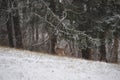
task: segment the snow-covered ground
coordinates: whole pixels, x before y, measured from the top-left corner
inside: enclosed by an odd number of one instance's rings
[[[62,57],[53,56],[45,54],[41,54],[27,51],[18,50],[7,48],[1,48],[0,46],[0,80],[120,80],[120,65],[110,64],[105,63],[101,62],[88,61],[79,59],[74,59],[70,58]]]

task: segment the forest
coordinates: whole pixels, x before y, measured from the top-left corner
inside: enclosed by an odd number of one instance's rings
[[[120,0],[0,0],[0,45],[3,46],[8,46],[13,48],[24,49],[32,51],[42,52],[54,55],[66,56],[70,57],[81,58],[91,60],[108,62],[112,63],[116,63],[120,62],[119,60],[120,50],[119,44],[120,44]]]

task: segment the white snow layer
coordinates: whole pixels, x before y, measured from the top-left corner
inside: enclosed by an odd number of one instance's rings
[[[51,55],[37,53],[33,52],[18,50],[7,48],[1,48],[0,46],[0,80],[120,80],[120,65],[115,64],[111,64],[100,62],[88,61],[80,59],[75,59],[64,57],[51,56]]]

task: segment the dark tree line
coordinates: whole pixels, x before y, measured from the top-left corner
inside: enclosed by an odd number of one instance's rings
[[[0,0],[0,40],[1,40],[0,44],[5,45],[7,45],[11,47],[20,48],[37,51],[45,52],[49,53],[56,54],[55,50],[55,46],[59,47],[64,49],[66,56],[73,56],[81,58],[104,61],[109,62],[117,63],[118,61],[119,47],[120,25],[120,1],[118,0],[34,0]],[[66,47],[67,44],[67,49]]]

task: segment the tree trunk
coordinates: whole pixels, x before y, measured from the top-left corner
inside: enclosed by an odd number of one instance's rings
[[[86,53],[86,49],[82,49],[82,58],[87,59],[88,59],[88,54]]]
[[[16,48],[23,48],[22,39],[22,35],[20,27],[20,21],[19,16],[19,12],[20,11],[16,10],[15,9],[16,15],[13,16],[13,19],[14,27],[16,42],[15,40],[16,46]],[[16,1],[14,5],[16,8],[18,5]]]
[[[51,50],[50,50],[52,54],[55,54],[55,48],[54,50],[55,46],[56,42],[57,42],[57,38],[54,34],[53,32],[52,34],[50,34],[51,39],[51,43],[50,46]],[[55,13],[56,13],[56,9],[55,0],[50,0],[49,3],[50,1],[50,6],[49,6],[51,10]]]
[[[13,35],[13,27],[12,22],[13,20],[11,14],[9,14],[9,18],[6,25],[7,25],[8,36],[9,44],[10,47],[14,47],[15,46],[14,43],[13,38],[14,40]]]
[[[82,57],[85,59],[91,59],[91,58],[92,54],[91,56],[92,52],[92,49],[88,48],[84,49],[82,49]]]
[[[14,26],[13,17],[11,11],[8,16],[9,16],[8,19],[7,23],[6,23],[8,34],[9,46],[11,47],[15,47],[15,45],[16,45],[14,41],[15,41],[15,38],[14,33],[15,35]],[[12,5],[12,1],[8,1],[10,2],[6,1],[5,4],[6,4],[6,8],[9,10],[10,9]],[[4,1],[3,0],[3,2],[4,2]]]
[[[106,55],[106,48],[105,44],[106,46],[105,39],[106,33],[104,32],[100,34],[100,42],[101,44],[99,48],[100,52],[100,61],[104,61],[107,62]]]
[[[115,63],[119,62],[118,61],[118,54],[119,42],[119,37],[117,31],[114,35],[114,39],[113,50],[111,57],[111,58],[110,62]]]
[[[55,48],[54,50],[55,46],[56,42],[57,44],[57,39],[55,35],[52,35],[51,38],[51,47],[50,45],[51,49],[51,53],[54,54],[55,54]]]
[[[88,59],[90,59],[91,61],[92,57],[92,49],[91,48],[87,48],[86,51],[88,55]]]

